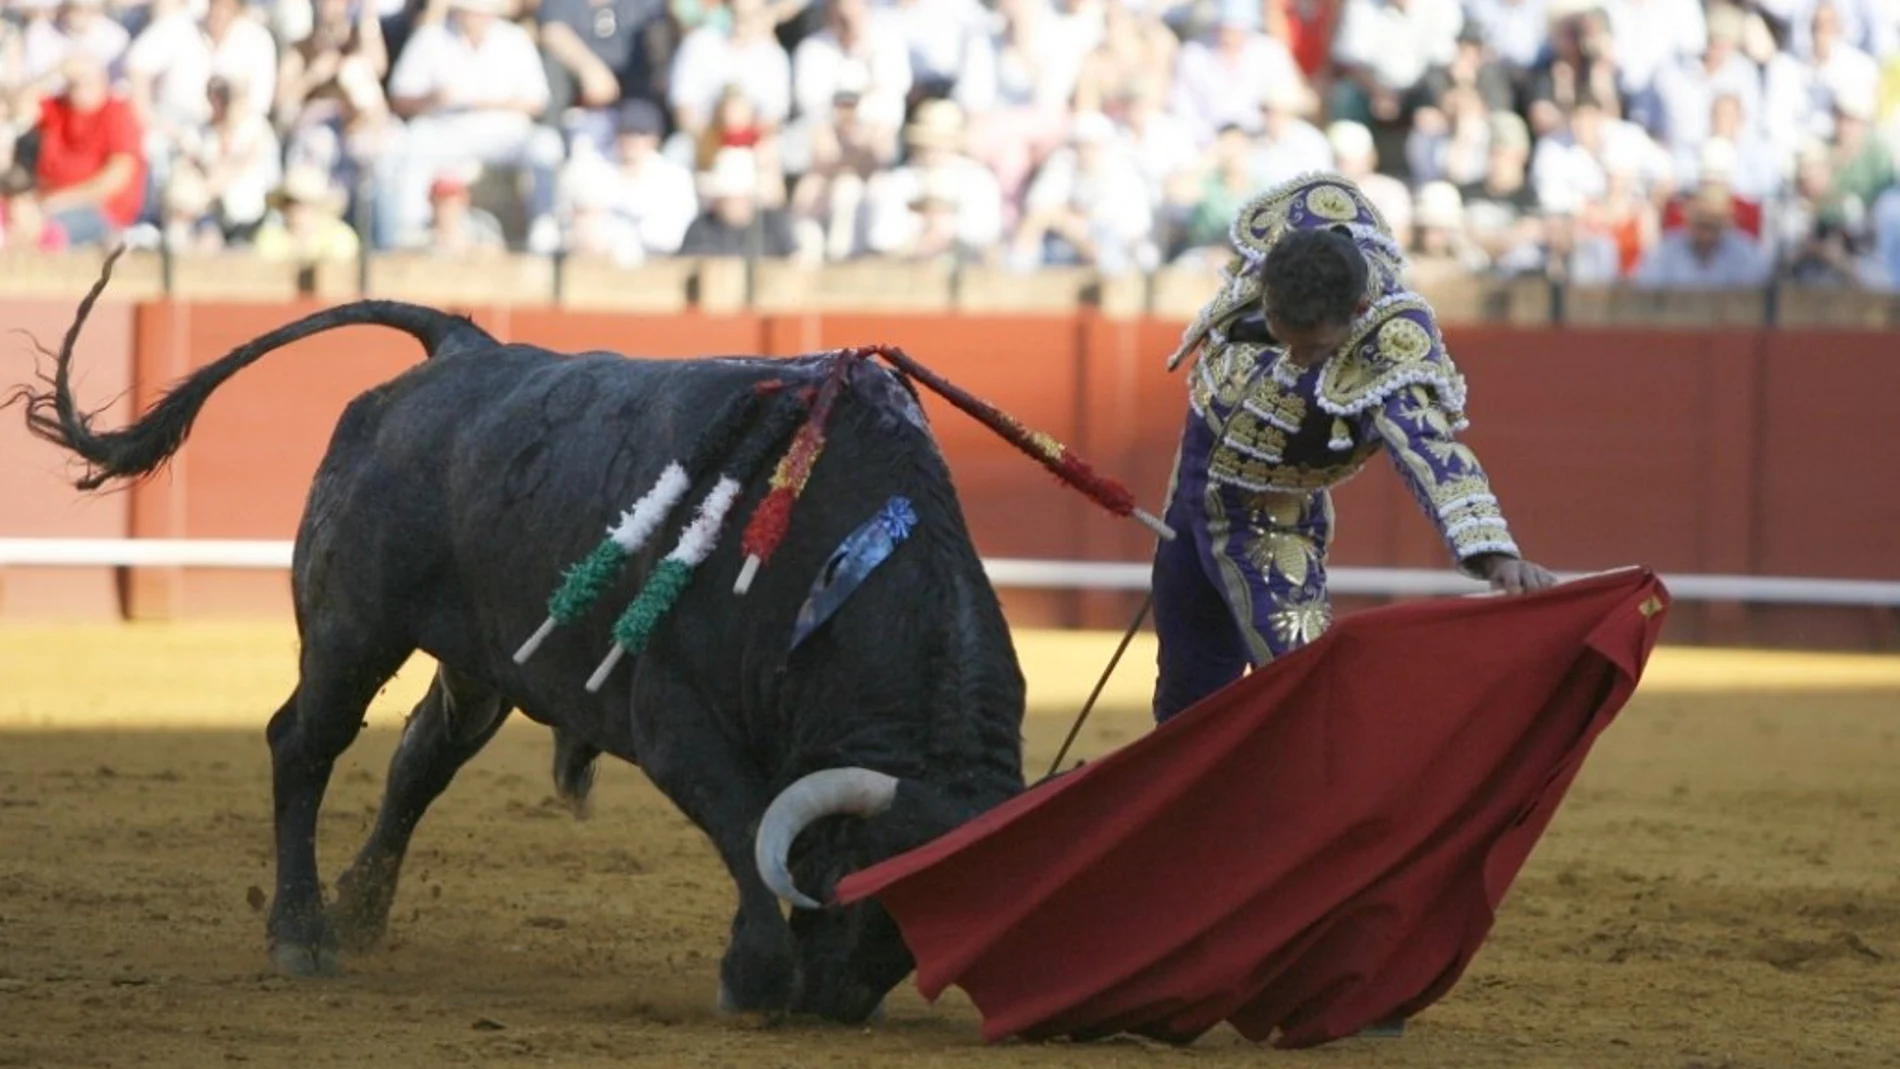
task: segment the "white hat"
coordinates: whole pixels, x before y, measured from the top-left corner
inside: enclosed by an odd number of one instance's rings
[[[748,198],[758,193],[758,167],[755,155],[749,148],[727,147],[718,151],[710,168],[699,176],[701,195],[710,198],[729,197]]]
[[[1073,119],[1070,132],[1072,141],[1079,144],[1099,144],[1112,139],[1115,133],[1114,123],[1104,114],[1098,111],[1088,111],[1076,114]]]
[[[1457,228],[1463,225],[1463,202],[1457,188],[1448,182],[1440,180],[1426,183],[1416,195],[1415,225],[1423,227]]]
[[[1327,127],[1326,136],[1336,156],[1342,158],[1355,158],[1372,154],[1375,149],[1374,139],[1368,128],[1362,124],[1352,120],[1336,120]]]
[[[1306,85],[1296,76],[1273,78],[1262,90],[1260,104],[1263,109],[1282,110],[1304,115],[1311,102],[1311,94]]]
[[[1698,156],[1698,177],[1703,180],[1727,180],[1733,177],[1737,166],[1738,154],[1736,147],[1726,138],[1712,137],[1701,146]]]
[[[1546,187],[1539,189],[1539,206],[1541,213],[1547,216],[1562,215],[1575,215],[1581,210],[1582,199],[1571,185],[1560,183],[1553,183]]]

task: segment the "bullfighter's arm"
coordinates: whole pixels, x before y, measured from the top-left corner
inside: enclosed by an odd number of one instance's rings
[[[1436,401],[1429,386],[1414,384],[1395,391],[1370,413],[1370,426],[1382,441],[1396,469],[1430,520],[1434,523],[1462,573],[1478,578],[1485,577],[1476,560],[1489,555],[1521,556],[1483,467],[1470,447],[1457,439],[1452,417]]]

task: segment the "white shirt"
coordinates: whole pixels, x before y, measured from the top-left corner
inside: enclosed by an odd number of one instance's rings
[[[1097,231],[1131,243],[1148,237],[1152,224],[1152,212],[1145,184],[1125,156],[1111,147],[1106,150],[1102,166],[1093,174],[1081,173],[1074,148],[1065,147],[1055,150],[1040,169],[1025,194],[1025,211],[1066,206],[1082,213]]]
[[[215,74],[243,89],[245,110],[260,117],[268,116],[276,95],[277,50],[269,30],[252,16],[242,14],[231,22],[222,40],[213,44],[200,21],[185,10],[174,10],[155,19],[135,38],[126,55],[127,74],[152,80],[152,104],[160,121],[183,126],[197,126],[210,120],[207,84]]]
[[[654,151],[632,168],[591,153],[581,155],[568,164],[562,185],[570,185],[587,170],[586,178],[610,191],[604,207],[627,238],[636,240],[644,256],[626,258],[635,263],[646,256],[668,256],[677,252],[687,229],[700,210],[692,173],[676,162]]]
[[[962,69],[966,50],[973,39],[987,34],[985,10],[977,0],[911,0],[904,2],[885,1],[876,9],[887,18],[906,44],[913,74],[919,77],[936,77],[954,80]]]
[[[521,102],[546,106],[551,95],[539,52],[523,28],[507,21],[493,20],[478,45],[450,22],[421,26],[405,45],[390,74],[389,91],[394,98],[420,98],[442,91],[449,111],[480,110]]]
[[[1759,67],[1738,53],[1731,53],[1723,65],[1711,75],[1701,58],[1688,59],[1662,68],[1657,74],[1655,85],[1662,108],[1661,135],[1674,150],[1698,147],[1708,138],[1713,101],[1717,96],[1732,93],[1739,98],[1744,123],[1758,123],[1761,115],[1761,81]]]
[[[925,169],[906,165],[873,177],[870,190],[871,212],[865,240],[869,250],[885,255],[905,246],[914,238],[921,220],[910,207],[925,186]],[[939,166],[951,174],[956,194],[956,233],[958,241],[977,250],[995,246],[1002,238],[1002,198],[999,185],[993,173],[972,158],[957,156]]]
[[[1686,59],[1702,56],[1707,44],[1706,16],[1700,0],[1611,0],[1608,11],[1618,78],[1625,93],[1637,94],[1650,88],[1658,71]]]
[[[909,50],[896,26],[874,13],[855,56],[847,54],[837,35],[829,27],[807,37],[797,45],[791,57],[794,101],[798,115],[828,121],[846,63],[859,63],[869,78],[859,105],[859,115],[869,122],[895,128],[903,122],[906,99],[913,81]]]
[[[1545,0],[1470,0],[1468,11],[1469,17],[1483,29],[1484,40],[1504,63],[1528,69],[1535,64],[1550,36],[1550,24]]]
[[[671,68],[668,102],[675,109],[688,108],[697,112],[700,122],[710,122],[718,99],[728,84],[737,83],[753,106],[761,124],[781,125],[791,111],[791,66],[789,56],[772,36],[736,48],[726,32],[704,25],[688,33],[680,43]]]
[[[1385,87],[1399,92],[1414,87],[1431,67],[1449,64],[1456,54],[1458,37],[1465,15],[1456,0],[1411,0],[1403,11],[1388,0],[1346,0],[1332,50],[1333,58],[1343,63],[1367,67]]]
[[[1210,44],[1197,40],[1184,43],[1177,59],[1169,109],[1185,122],[1200,146],[1212,143],[1221,127],[1231,123],[1251,132],[1260,128],[1260,104],[1270,88],[1302,77],[1285,44],[1264,34],[1253,34],[1231,64]]]
[[[55,73],[68,56],[78,53],[89,55],[113,72],[127,48],[129,36],[124,28],[110,18],[96,18],[79,36],[70,36],[59,28],[52,19],[33,19],[24,29],[22,64],[26,81],[36,80]],[[63,91],[64,77],[54,77],[50,93]]]
[[[1253,175],[1262,188],[1279,184],[1306,172],[1333,169],[1334,155],[1330,142],[1320,130],[1304,120],[1292,119],[1287,122],[1278,141],[1271,139],[1262,132],[1253,155]]]

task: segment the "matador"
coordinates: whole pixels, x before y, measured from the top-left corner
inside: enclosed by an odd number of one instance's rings
[[[1448,546],[1457,569],[1512,594],[1544,589],[1557,582],[1550,571],[1523,559],[1482,465],[1457,434],[1465,428],[1466,383],[1449,356],[1430,304],[1404,286],[1404,255],[1379,212],[1350,180],[1335,173],[1307,174],[1255,196],[1238,211],[1230,232],[1237,255],[1223,271],[1223,286],[1192,323],[1168,363],[1171,370],[1190,360],[1188,411],[1169,483],[1166,522],[1182,536],[1159,544],[1153,562],[1152,586],[1159,655],[1153,713],[1162,722],[1245,673],[1319,637],[1333,620],[1325,570],[1335,522],[1331,490],[1360,471],[1382,449]]]

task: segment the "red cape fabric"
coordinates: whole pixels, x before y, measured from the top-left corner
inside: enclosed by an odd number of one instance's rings
[[[840,882],[840,904],[875,896],[893,915],[918,961],[918,987],[930,999],[955,983],[982,1012],[984,1038],[1097,1038],[1122,1032],[1185,1043],[1226,1020],[1248,1039],[1301,1048],[1349,1035],[1395,1015],[1412,1016],[1450,990],[1488,934],[1497,908],[1594,742],[1634,691],[1664,618],[1669,595],[1654,573],[1640,568],[1583,578],[1531,596],[1447,599],[1390,606],[1341,617],[1321,639],[1209,697],[1129,746],[1042,784],[949,834]]]

